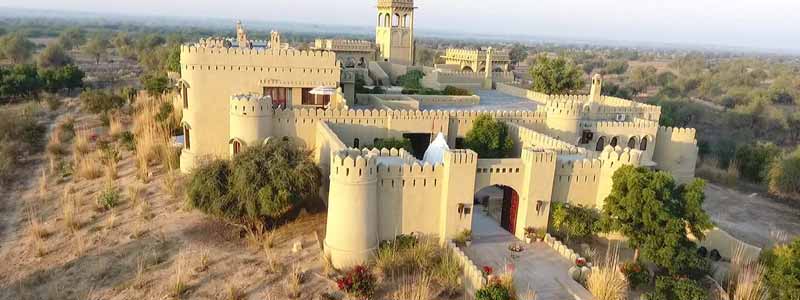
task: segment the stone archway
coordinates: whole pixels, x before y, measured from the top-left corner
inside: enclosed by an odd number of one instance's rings
[[[462,69],[462,71],[467,72],[474,72],[474,70],[469,66],[464,66]]]
[[[513,235],[515,235],[516,231],[520,201],[519,193],[512,187],[501,185],[493,185],[482,188],[475,193],[475,201],[476,207],[480,207],[480,211],[474,212],[484,214],[492,219],[501,227]]]

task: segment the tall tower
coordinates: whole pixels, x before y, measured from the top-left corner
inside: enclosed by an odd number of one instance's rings
[[[246,31],[244,27],[241,22],[242,21],[237,21],[236,28],[238,47],[243,48],[252,48],[252,45],[250,40],[248,39]]]
[[[413,0],[378,0],[378,20],[376,30],[376,43],[380,50],[379,58],[383,60],[402,65],[412,65],[414,62],[415,45],[414,38],[414,5]]]
[[[602,77],[600,74],[596,74],[592,77],[592,81],[589,100],[591,101],[598,102],[600,101],[602,92]]]

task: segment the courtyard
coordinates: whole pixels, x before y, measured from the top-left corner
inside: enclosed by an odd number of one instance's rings
[[[545,243],[536,243],[524,245],[525,250],[517,254],[508,250],[509,245],[522,242],[501,227],[496,220],[483,213],[483,207],[476,206],[472,221],[473,241],[470,247],[463,250],[479,267],[488,266],[492,268],[495,274],[501,274],[508,264],[513,266],[515,287],[520,295],[526,295],[530,291],[535,291],[538,300],[550,300],[571,299],[576,295],[584,299],[590,299],[588,291],[571,279],[566,271],[573,265]]]
[[[474,105],[424,105],[419,108],[422,110],[449,110],[472,111],[535,111],[537,106],[534,102],[528,99],[520,98],[512,95],[506,94],[496,90],[477,90],[474,95],[480,96],[480,104]]]

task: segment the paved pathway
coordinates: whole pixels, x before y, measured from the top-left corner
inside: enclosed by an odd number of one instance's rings
[[[569,278],[567,271],[571,264],[568,260],[562,257],[555,251],[544,243],[536,243],[529,245],[524,245],[526,250],[520,253],[519,257],[512,260],[508,246],[513,243],[520,243],[518,239],[503,229],[492,219],[483,214],[483,207],[476,206],[472,221],[473,243],[469,248],[465,249],[465,253],[481,268],[486,265],[490,266],[498,273],[502,273],[505,265],[512,262],[515,269],[515,286],[520,296],[524,296],[527,291],[531,289],[537,293],[537,300],[556,300],[575,299],[572,295],[563,285],[567,285],[573,291],[583,288]]]

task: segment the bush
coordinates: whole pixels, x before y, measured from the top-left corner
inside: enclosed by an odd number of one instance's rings
[[[467,134],[464,141],[466,148],[477,152],[480,158],[508,158],[513,150],[513,141],[510,136],[507,125],[500,121],[495,120],[492,116],[485,114],[475,118],[472,129]]]
[[[421,79],[426,75],[422,71],[416,70],[410,70],[405,74],[397,78],[398,85],[403,87],[404,89],[415,90],[419,90],[423,88],[421,84]]]
[[[376,284],[376,280],[373,274],[364,266],[357,266],[345,273],[343,277],[337,280],[337,285],[340,290],[343,291],[352,297],[357,299],[366,298],[370,298],[374,293]]]
[[[599,231],[599,224],[600,216],[598,212],[593,209],[580,206],[573,206],[569,204],[560,202],[554,202],[551,211],[552,216],[551,220],[551,224],[555,234],[565,239],[571,239],[584,240],[593,236]]]
[[[621,268],[622,273],[625,275],[632,289],[635,289],[640,286],[647,285],[650,281],[650,273],[645,266],[638,262],[627,262],[622,265]]]
[[[478,300],[511,300],[512,298],[507,288],[500,284],[496,283],[485,286],[477,291],[476,290],[475,299]]]
[[[769,172],[769,189],[771,193],[778,195],[796,195],[800,194],[800,152],[795,152],[794,154],[774,164]]]
[[[376,140],[375,144],[370,147],[365,148],[390,149],[394,148],[397,149],[405,149],[411,152],[412,148],[412,144],[410,140],[405,138],[390,138],[386,139],[380,139]]]
[[[735,156],[736,162],[740,173],[743,178],[755,183],[761,183],[767,178],[770,167],[775,160],[780,157],[781,151],[778,147],[773,144],[767,143],[758,143],[756,144],[746,144],[737,148]]]
[[[129,151],[133,151],[135,148],[135,138],[133,133],[129,131],[124,131],[117,137],[119,142],[125,149]]]
[[[115,94],[100,90],[91,90],[81,93],[80,100],[84,109],[89,112],[97,114],[101,113],[105,113],[113,109],[121,108],[126,103],[125,98]]]
[[[763,251],[760,259],[766,268],[765,275],[766,283],[770,290],[771,295],[770,299],[781,300],[800,299],[800,238],[787,245],[778,246],[774,248]]]
[[[655,291],[647,294],[649,300],[708,300],[708,293],[697,281],[686,278],[674,278],[663,276],[656,277]]]
[[[307,201],[316,199],[318,190],[321,184],[321,175],[319,170],[310,158],[310,152],[283,140],[272,140],[265,145],[251,146],[236,156],[231,162],[215,161],[208,165],[197,168],[191,177],[188,194],[191,205],[207,213],[225,218],[235,222],[260,220],[265,221],[278,219],[297,206]]]
[[[452,86],[446,86],[443,92],[444,95],[457,96],[469,96],[474,95],[468,90]]]
[[[98,208],[109,210],[115,207],[119,204],[120,195],[116,188],[109,187],[105,190],[97,197],[96,202]]]

